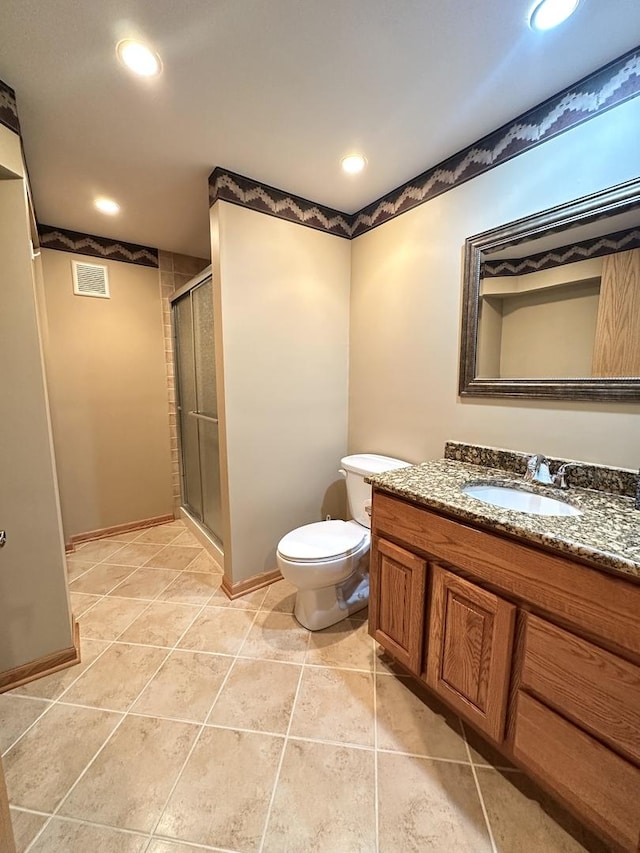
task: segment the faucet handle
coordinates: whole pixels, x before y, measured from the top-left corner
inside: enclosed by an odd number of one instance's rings
[[[553,477],[553,484],[559,488],[564,489],[568,489],[568,484],[566,480],[566,473],[569,468],[574,468],[579,467],[577,463],[563,463]]]

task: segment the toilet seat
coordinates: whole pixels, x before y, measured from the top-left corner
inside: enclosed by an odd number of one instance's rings
[[[303,563],[339,559],[350,555],[358,549],[368,531],[356,523],[337,520],[331,520],[305,525],[294,530],[284,536],[278,546],[278,553],[286,560]]]

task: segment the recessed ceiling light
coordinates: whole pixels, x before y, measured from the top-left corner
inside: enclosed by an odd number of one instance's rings
[[[366,159],[361,154],[351,154],[342,158],[341,163],[342,169],[349,174],[356,174],[362,171],[366,164]]]
[[[160,57],[146,46],[139,42],[129,39],[118,42],[116,50],[119,58],[131,71],[140,76],[148,77],[158,75],[162,68]]]
[[[120,206],[116,202],[111,199],[105,198],[97,198],[94,202],[95,207],[101,212],[110,215],[116,215],[120,210]]]
[[[545,31],[554,28],[566,20],[577,8],[579,0],[542,0],[535,7],[532,12],[530,18],[530,25],[532,29],[539,31]]]

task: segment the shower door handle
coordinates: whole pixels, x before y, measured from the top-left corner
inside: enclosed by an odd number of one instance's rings
[[[218,424],[218,418],[212,417],[196,411],[190,411],[187,413],[191,416],[216,424]]]

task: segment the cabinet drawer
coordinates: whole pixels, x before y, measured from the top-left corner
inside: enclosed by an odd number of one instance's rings
[[[528,695],[520,690],[517,700],[513,748],[513,756],[535,774],[540,781],[556,792],[582,816],[624,851],[637,851],[640,840],[640,770]]]
[[[628,758],[640,765],[640,668],[531,614],[527,614],[520,687],[526,689]]]

